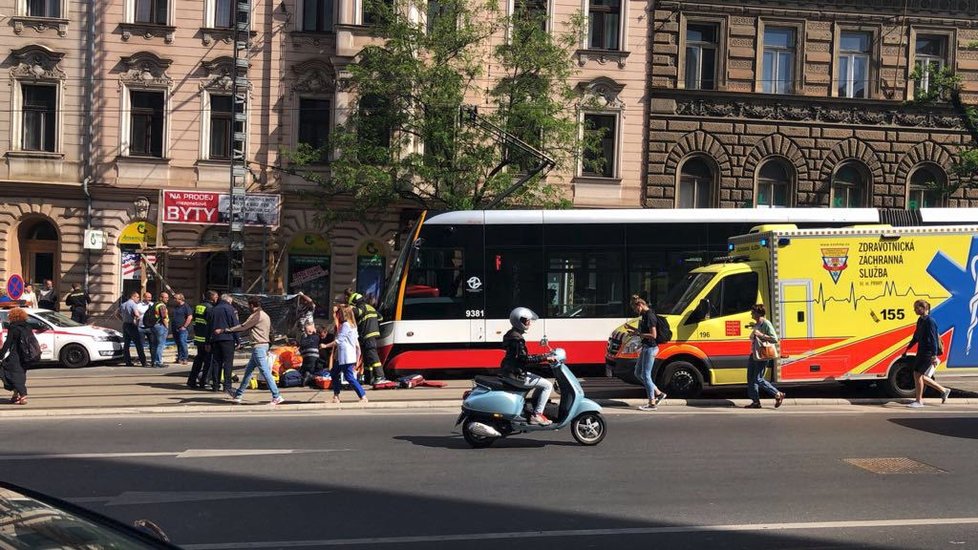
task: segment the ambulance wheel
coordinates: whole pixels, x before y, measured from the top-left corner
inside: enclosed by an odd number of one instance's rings
[[[894,364],[890,370],[884,387],[887,395],[896,398],[913,398],[915,389],[912,362],[908,361],[902,360]]]
[[[69,344],[64,347],[60,354],[60,362],[65,366],[69,368],[81,368],[87,366],[90,360],[88,352],[83,345],[75,344]]]
[[[701,374],[697,368],[689,362],[683,361],[676,361],[665,366],[665,374],[662,379],[667,393],[672,396],[686,398],[694,398],[698,396],[702,390],[703,386],[703,379]]]
[[[575,439],[579,443],[586,446],[593,446],[599,444],[604,438],[606,434],[606,422],[601,414],[594,412],[586,412],[579,415],[572,421],[571,428],[572,434]]]
[[[466,419],[462,427],[463,436],[466,442],[473,448],[486,448],[492,445],[497,438],[493,437],[480,436],[472,432],[472,424],[476,422],[472,419]]]

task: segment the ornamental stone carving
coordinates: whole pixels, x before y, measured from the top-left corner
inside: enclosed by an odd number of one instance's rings
[[[150,52],[140,52],[130,56],[122,56],[122,63],[125,69],[120,76],[120,81],[130,86],[143,87],[169,88],[172,84],[172,79],[165,73],[173,61],[161,58]]]
[[[604,108],[621,109],[624,107],[624,103],[619,96],[625,86],[607,77],[599,77],[587,82],[582,82],[577,85],[579,92],[588,97],[596,101],[599,107]]]
[[[131,40],[133,36],[140,36],[145,40],[151,40],[155,38],[163,38],[164,42],[168,44],[173,42],[176,29],[174,26],[143,23],[120,23],[121,35],[123,41],[127,41]]]
[[[65,55],[61,52],[56,52],[46,47],[38,45],[29,45],[11,52],[15,65],[10,69],[10,73],[13,78],[21,80],[50,81],[59,82],[65,79],[67,74],[58,66]]]
[[[879,126],[896,126],[949,129],[964,128],[961,119],[949,109],[938,107],[925,110],[911,106],[877,105],[866,104],[855,107],[840,105],[841,101],[824,101],[823,105],[800,102],[774,102],[736,98],[689,98],[676,95],[675,115],[698,117],[737,118],[745,119],[802,122],[814,122]]]
[[[291,89],[291,94],[330,94],[336,90],[336,72],[330,63],[316,59],[293,65],[292,70],[296,77],[295,82]]]
[[[56,30],[60,37],[67,36],[68,20],[60,18],[41,18],[22,15],[15,15],[11,17],[14,33],[19,35],[23,33],[26,27],[32,29],[37,33],[42,34],[49,30]]]
[[[234,59],[228,56],[223,56],[210,61],[204,61],[202,65],[207,74],[206,78],[200,85],[202,89],[207,89],[213,91],[221,91],[229,93],[233,91]]]
[[[604,65],[610,62],[616,62],[619,68],[624,68],[630,52],[622,51],[600,50],[593,50],[583,49],[577,51],[578,60],[579,66],[584,66],[590,61],[595,61],[600,65]]]

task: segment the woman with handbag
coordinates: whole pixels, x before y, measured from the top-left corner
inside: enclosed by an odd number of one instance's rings
[[[14,391],[10,400],[10,404],[27,405],[26,368],[30,366],[26,356],[30,339],[35,338],[26,321],[28,317],[27,312],[21,308],[13,308],[8,315],[9,327],[6,332],[6,338],[0,351],[0,355],[3,359],[3,384],[5,389]]]
[[[747,382],[748,396],[753,402],[744,408],[757,409],[762,408],[759,397],[759,387],[775,397],[775,408],[779,408],[783,402],[785,394],[779,390],[765,378],[765,373],[768,368],[774,366],[773,362],[778,356],[778,338],[772,323],[765,318],[767,308],[762,304],[756,304],[751,309],[751,315],[755,322],[754,329],[751,334],[751,352],[748,358],[747,373]]]

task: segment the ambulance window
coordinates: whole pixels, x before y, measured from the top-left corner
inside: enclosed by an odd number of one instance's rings
[[[756,273],[751,272],[727,276],[719,282],[709,294],[707,298],[711,306],[710,317],[721,317],[748,312],[752,306],[757,303],[758,291],[758,277]]]

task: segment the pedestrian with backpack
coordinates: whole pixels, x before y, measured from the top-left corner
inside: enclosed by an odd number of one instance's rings
[[[27,322],[28,315],[25,309],[19,308],[13,308],[8,315],[9,327],[6,333],[6,338],[0,351],[0,355],[3,359],[3,380],[4,388],[13,391],[10,403],[20,405],[27,405],[26,369],[40,360],[40,347],[38,342]]]
[[[162,292],[159,296],[159,301],[152,304],[143,316],[143,328],[148,331],[149,335],[152,366],[156,368],[161,368],[165,367],[162,361],[162,357],[168,332],[169,317],[166,303],[169,299],[168,293]],[[151,301],[152,295],[147,292],[147,300]]]
[[[632,308],[640,317],[638,329],[630,331],[641,338],[642,346],[635,368],[634,375],[646,388],[648,403],[639,407],[639,410],[646,411],[656,410],[658,405],[668,396],[656,387],[653,376],[654,361],[659,349],[659,343],[664,343],[671,337],[671,333],[666,333],[669,329],[664,319],[660,319],[650,307],[646,301],[637,295],[633,295],[631,301]],[[657,330],[664,325],[661,331]]]

